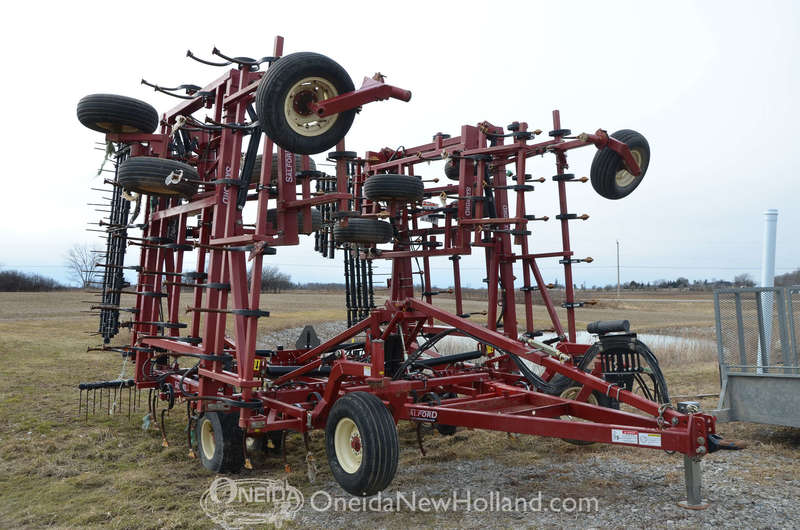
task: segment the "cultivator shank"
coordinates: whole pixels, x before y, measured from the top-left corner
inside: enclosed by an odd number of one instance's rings
[[[131,331],[130,345],[104,347],[132,359],[136,389],[151,389],[150,415],[156,421],[156,398],[166,401],[165,409],[187,402],[192,442],[205,466],[217,472],[236,471],[248,462],[248,440],[283,439],[286,432],[324,429],[333,476],[349,493],[371,495],[389,485],[397,466],[397,421],[433,424],[445,435],[463,427],[556,437],[579,443],[599,442],[681,452],[691,467],[690,488],[698,488],[695,459],[718,448],[713,417],[695,410],[679,411],[670,406],[666,384],[653,354],[622,323],[598,323],[595,345],[576,344],[576,311],[593,301],[576,300],[572,268],[593,259],[577,256],[570,246],[570,223],[590,217],[568,208],[567,188],[589,180],[567,172],[569,150],[596,147],[590,182],[602,196],[616,200],[632,192],[646,173],[650,146],[633,130],[573,134],[562,126],[560,112],[553,111],[549,137],[519,121],[504,128],[487,122],[462,126],[454,137],[438,132],[430,142],[415,147],[367,151],[363,157],[346,150],[344,138],[358,107],[387,98],[409,101],[411,92],[385,84],[380,74],[366,79],[357,91],[345,71],[327,57],[309,53],[283,55],[283,40],[277,37],[273,54],[258,61],[215,53],[225,62],[198,60],[227,70],[206,86],[184,85],[171,89],[144,83],[181,101],[154,123],[146,112],[120,100],[88,96],[77,111],[84,125],[106,132],[106,140],[119,146],[105,267],[101,330],[107,342],[116,333],[125,267],[138,272],[131,321],[118,323]],[[261,269],[282,246],[298,244],[301,236],[314,233],[315,250],[325,257],[343,256],[348,330],[319,344],[307,329],[294,349],[258,349],[258,319],[269,316],[261,301]],[[530,157],[554,155],[558,210],[546,216],[528,209],[535,187],[547,181],[528,174]],[[466,312],[461,280],[460,258],[476,253],[484,257],[487,300],[484,310]],[[556,219],[563,243],[555,251],[533,252],[529,244],[533,224]],[[389,298],[376,304],[373,282],[373,261],[390,261]],[[543,279],[539,262],[556,258],[564,269],[564,291],[557,296]],[[139,194],[143,216],[140,236],[132,237],[122,192]],[[435,345],[449,336],[468,337],[475,349],[441,356]],[[430,275],[434,262],[452,267],[452,288],[436,289]],[[418,177],[433,161],[444,161],[446,181]],[[318,170],[309,155],[331,150],[326,157],[336,168],[330,175]],[[542,303],[550,324],[545,330],[534,327],[534,300]],[[140,246],[139,265],[124,266],[125,244]],[[98,109],[130,111],[115,122],[96,116]],[[438,295],[452,295],[455,313],[433,303]],[[556,297],[567,315],[561,322]],[[232,439],[238,453],[226,454]],[[375,470],[376,461],[394,464]],[[244,223],[244,211],[256,221]]]

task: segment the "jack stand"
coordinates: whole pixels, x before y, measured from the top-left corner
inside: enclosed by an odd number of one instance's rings
[[[678,505],[683,508],[693,510],[703,510],[709,507],[708,501],[702,499],[701,491],[702,489],[702,482],[701,459],[690,457],[684,454],[684,466],[685,482],[687,494],[687,501],[678,501]]]

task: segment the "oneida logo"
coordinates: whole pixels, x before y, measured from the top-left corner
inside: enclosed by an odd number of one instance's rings
[[[217,477],[202,496],[199,504],[208,517],[225,529],[234,529],[254,525],[262,525],[270,524],[280,528],[285,521],[293,519],[304,503],[304,498],[301,492],[286,481],[258,478],[233,480],[226,477]]]

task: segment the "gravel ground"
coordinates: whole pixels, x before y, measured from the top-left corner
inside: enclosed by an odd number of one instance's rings
[[[429,471],[430,463],[400,468],[394,482],[381,496],[394,500],[400,491],[409,499],[413,496],[446,499],[453,496],[454,488],[459,499],[473,498],[472,512],[462,502],[457,510],[424,513],[414,512],[403,503],[395,511],[387,513],[363,511],[358,505],[355,511],[347,510],[319,512],[312,509],[309,495],[295,522],[302,527],[355,528],[383,528],[428,526],[472,528],[545,527],[712,527],[769,528],[793,526],[800,520],[800,478],[796,476],[780,478],[761,484],[752,481],[746,473],[736,473],[742,466],[762,465],[759,454],[743,451],[717,453],[703,460],[704,495],[711,507],[702,511],[685,510],[675,503],[685,497],[682,459],[679,455],[659,457],[660,462],[635,462],[608,454],[592,456],[565,464],[558,454],[535,463],[510,467],[491,459],[448,462]],[[489,498],[490,491],[499,497],[537,499],[541,491],[541,505],[537,502],[526,511],[476,511],[482,507],[477,497]],[[597,510],[589,503],[583,512],[551,511],[550,503],[556,497],[568,507],[566,499],[595,498]],[[344,502],[352,499],[333,480],[314,485]],[[777,469],[794,459],[773,456],[770,461]],[[318,496],[317,507],[328,503],[327,496]]]

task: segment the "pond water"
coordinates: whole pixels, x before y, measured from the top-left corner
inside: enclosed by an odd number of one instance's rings
[[[683,348],[700,349],[716,348],[716,342],[711,339],[673,335],[638,333],[637,338],[644,343],[654,351],[664,348],[672,348],[679,347]],[[576,335],[576,342],[586,344],[591,344],[597,341],[597,336],[584,331],[578,331]],[[539,340],[555,337],[555,334],[545,334]]]
[[[638,333],[637,338],[644,343],[654,352],[661,350],[705,350],[716,351],[716,342],[711,339],[686,336]],[[444,355],[457,353],[476,349],[476,341],[466,337],[444,337],[437,346],[439,353]],[[591,344],[597,341],[597,336],[584,331],[578,331],[576,338],[576,342],[584,344]],[[546,340],[556,336],[551,333],[540,336],[537,340]]]

